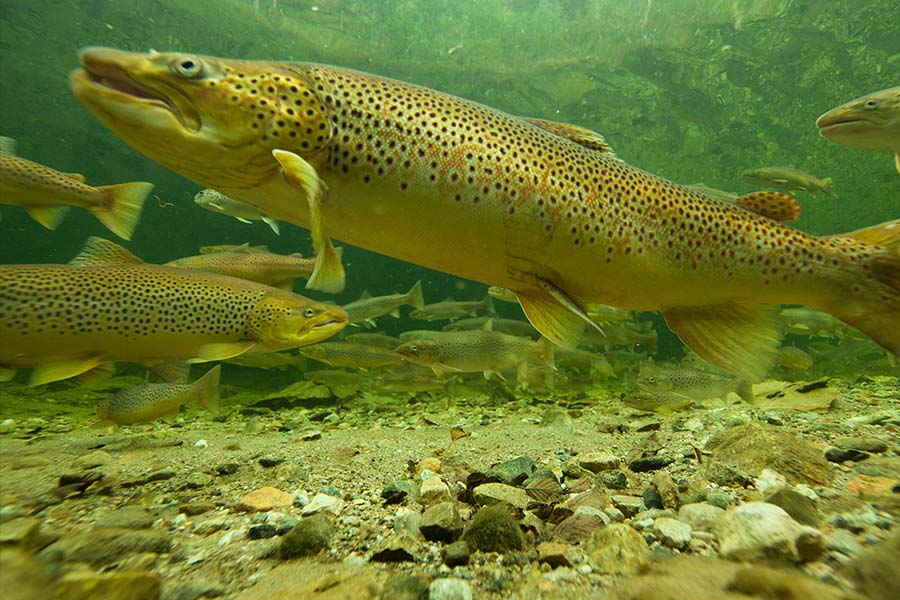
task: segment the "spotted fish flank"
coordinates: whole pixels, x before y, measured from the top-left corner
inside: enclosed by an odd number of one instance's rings
[[[346,325],[346,312],[279,289],[231,277],[147,264],[114,243],[94,237],[71,265],[0,265],[0,367],[7,372],[20,367],[34,367],[32,385],[77,376],[111,361],[129,361],[151,366],[174,360],[204,361],[226,359],[249,351],[264,352],[296,347],[328,338]]]
[[[169,168],[279,219],[311,228],[317,240],[337,239],[397,258],[514,291],[533,326],[557,343],[573,342],[589,319],[583,306],[598,303],[640,310],[661,310],[674,331],[703,358],[751,381],[763,376],[775,359],[778,334],[768,304],[809,304],[850,322],[893,351],[900,354],[900,248],[871,245],[858,240],[816,238],[739,207],[719,202],[622,162],[582,128],[550,127],[429,89],[355,71],[316,64],[229,60],[180,54],[133,54],[110,49],[88,49],[81,53],[82,67],[70,79],[76,95],[101,121],[131,145]],[[328,192],[314,198],[298,190],[297,181],[312,181],[310,167]]]

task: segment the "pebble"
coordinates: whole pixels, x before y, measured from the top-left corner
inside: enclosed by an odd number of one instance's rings
[[[544,541],[537,545],[538,563],[547,564],[554,568],[563,567],[570,567],[574,565],[569,555],[569,546],[565,544]]]
[[[754,486],[761,494],[769,494],[787,486],[788,483],[786,478],[778,472],[771,469],[763,469],[754,482]]]
[[[231,475],[235,473],[239,470],[239,464],[232,462],[219,465],[217,465],[214,469],[217,475],[223,476],[224,475]]]
[[[461,579],[455,578],[441,578],[432,581],[428,588],[428,600],[473,600],[473,595],[472,590],[467,582]]]
[[[251,525],[247,531],[247,535],[249,539],[264,539],[274,537],[277,533],[277,528],[275,524],[264,523],[260,524]]]
[[[329,546],[334,533],[334,523],[330,517],[320,514],[301,519],[289,532],[282,537],[279,549],[281,558],[286,559],[315,555]]]
[[[681,506],[678,512],[678,520],[687,524],[694,530],[706,532],[711,532],[718,518],[725,512],[722,508],[705,503],[692,503]]]
[[[618,469],[601,472],[599,475],[599,480],[602,485],[608,488],[621,490],[626,488],[628,484],[626,474]]]
[[[385,505],[408,503],[417,502],[420,496],[419,488],[413,481],[407,480],[388,483],[382,490],[381,497]]]
[[[847,438],[841,438],[835,441],[835,447],[842,449],[852,449],[875,454],[886,452],[888,448],[887,443],[882,440],[873,438],[857,437],[849,437]]]
[[[459,538],[463,530],[463,524],[455,502],[443,502],[427,508],[422,515],[419,529],[425,540],[450,543]]]
[[[281,464],[286,460],[283,458],[266,455],[268,456],[259,457],[258,462],[262,467],[267,468],[271,468]]]
[[[778,506],[785,510],[793,519],[802,524],[815,527],[818,526],[820,520],[819,513],[816,507],[816,502],[807,496],[799,492],[789,488],[781,488],[765,500],[765,502]]]
[[[425,471],[430,471],[432,474],[439,473],[441,468],[441,460],[436,457],[426,457],[415,464],[415,471],[416,475],[420,475]]]
[[[621,495],[614,495],[609,498],[615,507],[619,509],[623,513],[625,517],[632,517],[646,508],[641,497]]]
[[[580,466],[594,473],[599,473],[605,471],[609,471],[617,468],[620,462],[618,457],[608,452],[589,452],[579,456],[577,460]]]
[[[439,477],[431,477],[422,481],[420,485],[419,494],[422,503],[426,506],[442,502],[446,502],[452,500],[449,488]]]
[[[494,465],[489,469],[486,475],[491,478],[499,479],[503,483],[510,485],[520,485],[534,473],[535,465],[534,461],[529,457],[525,456],[521,456]]]
[[[830,448],[825,451],[824,455],[827,460],[831,462],[839,463],[847,461],[858,462],[870,457],[870,454],[853,448],[842,449],[838,448]]]
[[[301,509],[301,516],[309,516],[320,513],[329,513],[336,516],[340,514],[346,505],[345,501],[340,498],[324,493],[318,493]]]
[[[246,494],[237,504],[236,509],[247,512],[268,511],[280,508],[289,507],[293,505],[293,495],[270,486],[265,486]]]
[[[198,535],[207,536],[223,529],[229,527],[229,521],[224,518],[218,518],[214,519],[209,519],[195,524],[191,530]]]
[[[821,534],[817,529],[799,524],[786,512],[778,506],[761,502],[750,502],[728,510],[717,520],[713,532],[719,537],[719,550],[722,557],[733,560],[756,560],[768,558],[778,558],[792,562],[805,562],[814,560],[820,556],[824,550],[824,542]]]
[[[402,530],[390,534],[376,549],[373,553],[370,560],[374,562],[415,562],[419,548],[419,544],[415,537],[408,531]]]
[[[468,545],[465,541],[460,540],[445,546],[441,552],[442,559],[445,565],[452,567],[467,565],[470,559],[470,555]]]
[[[194,446],[198,448],[204,448],[208,447],[208,441],[204,439],[200,439],[195,442]]]
[[[7,434],[15,431],[17,424],[16,420],[11,418],[7,418],[0,422],[0,434]]]
[[[215,480],[210,474],[199,472],[193,472],[184,479],[184,483],[180,486],[184,489],[200,489],[209,485]]]
[[[658,491],[655,487],[651,486],[644,489],[642,495],[643,504],[648,508],[652,508],[663,509],[663,504],[662,499]]]
[[[530,499],[524,489],[500,483],[487,483],[475,487],[472,493],[475,504],[486,506],[501,503],[513,508],[525,509]]]
[[[825,536],[825,545],[829,550],[833,550],[850,557],[854,557],[862,553],[864,550],[863,546],[857,541],[852,533],[844,529],[838,529]]]
[[[690,544],[692,531],[691,526],[676,519],[667,517],[661,517],[654,520],[652,530],[662,544],[670,548],[681,549]]]
[[[665,457],[645,457],[632,461],[629,465],[629,469],[634,472],[646,472],[655,471],[663,468],[674,462],[674,459]]]

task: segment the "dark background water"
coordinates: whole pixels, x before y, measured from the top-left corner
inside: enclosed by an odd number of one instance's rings
[[[682,183],[700,183],[741,193],[755,189],[737,179],[740,171],[751,167],[790,165],[833,180],[839,199],[798,194],[805,211],[797,227],[818,234],[849,230],[900,217],[900,179],[890,155],[839,147],[819,137],[813,123],[822,112],[857,96],[900,83],[900,39],[896,26],[898,0],[649,0],[366,1],[238,0],[49,1],[0,1],[0,134],[17,138],[19,155],[67,172],[83,172],[93,185],[143,180],[157,184],[129,249],[152,263],[195,253],[199,245],[222,243],[267,244],[275,252],[311,252],[307,231],[285,224],[278,238],[263,224],[246,225],[195,207],[191,197],[201,188],[142,157],[104,129],[73,97],[66,82],[81,46],[103,45],[132,50],[186,51],[232,57],[323,62],[361,69],[437,88],[517,114],[580,124],[604,134],[623,160]],[[69,261],[90,235],[113,236],[86,211],[72,210],[58,230],[50,233],[16,207],[1,207],[0,263]],[[485,287],[348,247],[345,252],[349,286],[337,301],[356,299],[364,288],[375,294],[403,291],[422,278],[428,300],[482,297]]]

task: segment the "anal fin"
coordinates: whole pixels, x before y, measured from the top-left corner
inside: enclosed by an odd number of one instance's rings
[[[45,363],[35,367],[30,378],[29,384],[33,386],[40,385],[51,382],[71,378],[79,375],[98,367],[103,361],[98,357],[90,357]]]
[[[603,329],[589,317],[586,311],[562,289],[549,281],[535,276],[527,276],[523,278],[537,288],[522,292],[516,292],[519,302],[529,321],[540,333],[558,345],[573,349],[581,339],[584,323],[588,324],[603,334]]]
[[[773,312],[769,306],[732,304],[668,308],[661,311],[669,327],[691,350],[710,363],[748,382],[756,382],[762,380],[775,362],[780,337]]]
[[[25,208],[29,215],[44,227],[51,230],[55,230],[67,212],[69,207],[65,206],[26,206]]]

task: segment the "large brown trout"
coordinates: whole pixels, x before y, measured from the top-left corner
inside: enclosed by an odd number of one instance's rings
[[[624,163],[615,157],[600,135],[580,127],[515,116],[430,89],[346,69],[315,64],[230,60],[183,54],[140,54],[93,47],[80,53],[82,66],[70,79],[75,95],[98,119],[137,150],[190,179],[257,208],[272,217],[310,228],[320,261],[308,284],[319,289],[340,289],[343,275],[328,236],[386,255],[514,291],[533,326],[555,342],[576,340],[586,318],[583,306],[590,301],[638,310],[661,310],[671,328],[692,349],[711,362],[750,381],[762,377],[775,358],[778,333],[769,305],[784,303],[805,304],[827,311],[864,331],[894,353],[900,353],[900,246],[875,246],[849,237],[816,238],[734,205],[725,204]]]

